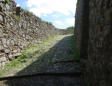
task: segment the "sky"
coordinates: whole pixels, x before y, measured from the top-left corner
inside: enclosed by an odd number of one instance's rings
[[[23,7],[21,8],[26,9],[28,10],[34,14],[42,19],[42,20],[50,22],[57,28],[61,29],[65,29],[70,26],[74,26],[75,20],[75,16],[74,18],[75,14],[77,0],[15,0],[18,6]]]

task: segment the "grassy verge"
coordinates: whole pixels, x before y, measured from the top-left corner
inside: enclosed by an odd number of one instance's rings
[[[74,35],[70,37],[72,38],[70,39],[71,43],[71,49],[72,47],[74,54],[73,52],[73,57],[72,58],[76,61],[80,61],[80,58],[79,53],[76,46],[75,39]]]
[[[32,59],[35,60],[37,60],[40,55],[41,55],[47,51],[49,50],[47,49],[41,49],[41,47],[45,45],[45,43],[51,42],[52,40],[58,36],[59,35],[55,35],[45,40],[41,41],[41,43],[38,43],[27,48],[23,50],[22,55],[20,56],[16,59],[12,61],[7,62],[5,66],[4,65],[4,69],[0,71],[0,76],[4,76],[5,75],[7,71],[9,71],[14,68],[19,68],[17,69],[21,68],[25,68],[24,67],[30,64]],[[35,52],[39,55],[34,56]],[[39,53],[36,52],[37,50],[38,52]]]

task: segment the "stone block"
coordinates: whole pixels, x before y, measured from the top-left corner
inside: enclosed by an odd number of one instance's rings
[[[3,23],[3,17],[4,16],[0,15],[0,22]]]
[[[5,49],[5,52],[6,54],[11,52],[10,51],[9,49]]]
[[[1,54],[3,55],[0,55],[0,62],[5,62],[7,60],[5,56],[5,54]]]

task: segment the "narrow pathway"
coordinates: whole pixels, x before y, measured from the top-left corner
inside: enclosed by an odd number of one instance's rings
[[[41,45],[35,49],[34,50],[32,55],[32,59],[29,59],[27,62],[31,63],[29,64],[27,63],[26,65],[22,67],[14,68],[13,69],[8,71],[5,75],[8,76],[24,76],[26,77],[18,78],[14,78],[16,79],[11,78],[10,80],[5,80],[0,82],[0,86],[81,86],[81,76],[76,74],[80,74],[81,69],[80,68],[80,64],[73,59],[75,59],[74,55],[75,53],[73,49],[74,49],[71,43],[71,37],[73,36],[67,35],[61,35],[56,37],[51,41],[47,42]],[[39,54],[40,51],[43,51],[43,53]],[[26,76],[29,75],[31,76]],[[38,56],[38,60],[37,58]]]

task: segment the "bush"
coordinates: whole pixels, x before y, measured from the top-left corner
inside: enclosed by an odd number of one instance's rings
[[[14,16],[17,20],[20,20],[20,16],[16,15],[15,13]]]
[[[73,26],[71,26],[66,29],[68,30],[74,30],[75,27]]]
[[[30,12],[26,9],[23,10],[27,13]]]
[[[8,4],[9,6],[10,2],[9,0],[5,0],[5,4]]]

